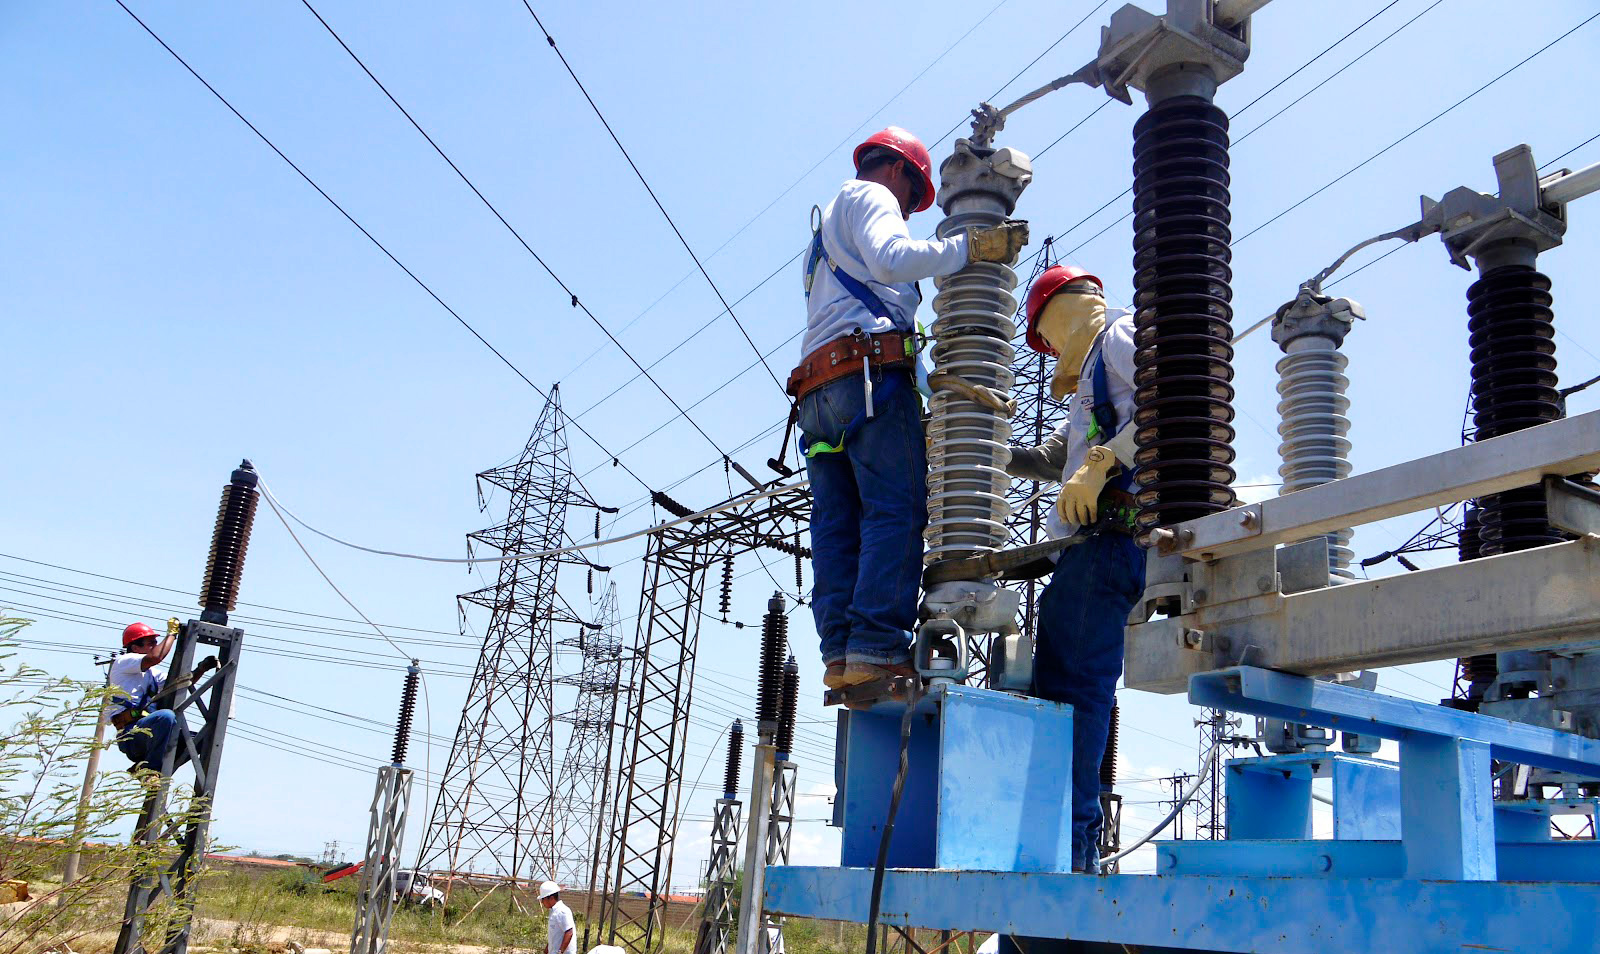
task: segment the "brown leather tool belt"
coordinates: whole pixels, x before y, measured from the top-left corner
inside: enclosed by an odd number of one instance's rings
[[[915,361],[908,348],[912,335],[896,332],[873,335],[847,336],[832,341],[810,353],[789,376],[786,391],[798,401],[821,386],[863,370],[862,359],[866,358],[872,368],[910,367]]]

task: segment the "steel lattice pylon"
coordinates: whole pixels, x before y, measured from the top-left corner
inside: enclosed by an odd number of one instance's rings
[[[1015,319],[1020,332],[1014,342],[1015,356],[1012,365],[1014,380],[1011,395],[1018,407],[1011,421],[1011,443],[1023,447],[1037,446],[1050,436],[1066,408],[1050,396],[1051,359],[1028,346],[1025,340],[1026,304],[1018,309]],[[1054,496],[1048,492],[1038,493],[1045,485],[1037,481],[1014,479],[1007,493],[1010,508],[1008,548],[1040,542],[1045,539],[1045,522],[1049,507],[1054,506]],[[1033,641],[1037,638],[1037,604],[1045,581],[1043,577],[1007,584],[1021,593],[1022,618],[1019,623],[1020,631]],[[987,644],[978,644],[976,636],[970,649],[973,662],[973,683],[987,684]],[[1056,262],[1052,239],[1047,238],[1025,288],[1030,287],[1039,274]]]
[[[583,658],[581,671],[557,681],[578,688],[575,708],[557,718],[572,725],[572,730],[558,776],[558,798],[556,814],[558,862],[553,879],[564,885],[588,885],[592,896],[598,879],[599,841],[603,836],[603,808],[609,797],[613,733],[617,710],[621,663],[620,616],[615,583],[608,584],[595,608],[595,623],[559,645],[577,649]]]
[[[582,562],[576,554],[501,561],[495,585],[462,595],[459,600],[488,608],[492,616],[418,856],[418,869],[434,872],[448,893],[454,880],[466,874],[498,879],[538,881],[551,876],[559,866],[554,730],[553,659],[557,628],[583,625],[556,592],[557,574],[562,562]],[[557,549],[569,540],[566,530],[567,511],[573,506],[596,506],[578,487],[569,460],[558,387],[553,387],[518,462],[477,474],[481,508],[485,483],[510,493],[506,523],[470,534],[468,547],[480,542],[508,554]]]
[[[792,554],[794,525],[809,522],[811,501],[808,488],[773,488],[773,495],[747,502],[727,511],[649,534],[636,640],[631,659],[617,783],[617,806],[606,845],[605,868],[609,873],[595,921],[585,923],[584,950],[596,942],[618,945],[635,954],[658,952],[665,939],[664,915],[680,806],[683,764],[706,574],[714,563],[761,546]]]

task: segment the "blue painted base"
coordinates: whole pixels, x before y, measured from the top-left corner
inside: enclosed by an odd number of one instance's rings
[[[1070,821],[1071,707],[962,686],[938,686],[920,701],[912,726],[909,771],[890,846],[889,867],[929,867],[1007,871],[1070,871]],[[844,866],[870,866],[875,863],[898,759],[902,706],[887,706],[845,714],[841,792],[843,831],[841,854]]]
[[[883,923],[936,929],[976,930],[1197,951],[1270,951],[1285,954],[1336,954],[1395,951],[1411,954],[1460,954],[1464,951],[1513,951],[1546,954],[1593,954],[1600,925],[1600,885],[1375,879],[1114,876],[905,870],[886,873],[882,903]],[[767,905],[779,915],[866,921],[872,876],[871,869],[778,867],[767,873]]]
[[[1548,841],[1547,813],[1594,809],[1562,803],[1495,803],[1490,782],[1492,759],[1600,778],[1600,741],[1286,674],[1240,667],[1193,677],[1189,699],[1196,704],[1397,740],[1400,764],[1336,752],[1233,761],[1228,766],[1230,840],[1158,845],[1159,875],[1100,877],[1062,873],[1067,860],[1071,711],[1061,707],[957,686],[940,691],[917,716],[907,798],[884,887],[881,919],[889,924],[1192,951],[1359,952],[1395,950],[1418,954],[1488,950],[1570,954],[1595,951],[1600,930],[1600,842]],[[845,733],[848,761],[844,773],[844,868],[772,868],[767,875],[766,906],[778,914],[862,922],[867,918],[877,840],[898,751],[899,711],[852,714]],[[1333,779],[1336,839],[1311,841],[1311,782],[1319,776]]]

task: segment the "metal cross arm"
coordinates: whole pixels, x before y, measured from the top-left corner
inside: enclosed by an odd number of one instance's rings
[[[1546,476],[1566,476],[1600,468],[1600,411],[1594,411],[1264,501],[1188,521],[1155,534],[1159,552],[1205,561],[1306,539],[1330,532],[1539,483]]]

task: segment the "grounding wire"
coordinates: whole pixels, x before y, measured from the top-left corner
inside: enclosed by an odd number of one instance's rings
[[[543,35],[548,45],[558,58],[632,169],[716,296],[749,345],[757,354],[775,385],[786,392],[784,383],[775,374],[750,335],[688,241],[664,206],[598,106],[588,92],[559,47],[527,0],[523,0],[523,4]]]
[[[114,0],[132,19],[262,141],[405,274],[540,396],[548,401],[550,396],[534,382],[446,302],[425,282],[396,256],[258,128],[158,34],[121,0]],[[575,427],[612,461],[614,466],[619,466],[648,491],[649,486],[640,476],[613,454],[587,429],[573,420]]]
[[[649,372],[538,253],[412,115],[398,100],[308,0],[300,0],[305,7],[435,151],[556,284],[570,297],[571,305],[580,309],[659,392],[680,411],[681,416],[721,454],[726,455],[714,439],[679,405],[677,401]]]

